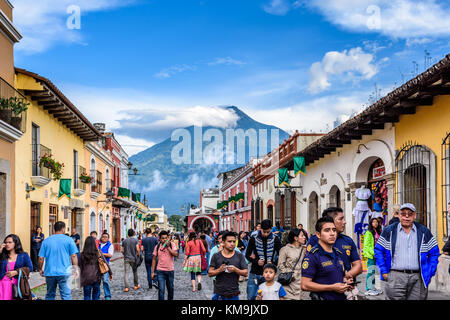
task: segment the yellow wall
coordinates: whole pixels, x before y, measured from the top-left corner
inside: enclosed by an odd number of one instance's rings
[[[31,104],[28,110],[26,125],[26,131],[20,140],[16,142],[15,150],[16,158],[15,166],[16,170],[15,178],[16,198],[16,213],[14,221],[12,225],[12,232],[18,234],[26,251],[30,250],[30,229],[31,201],[41,203],[41,226],[46,237],[49,235],[49,205],[53,204],[58,206],[58,215],[57,220],[66,222],[66,231],[69,233],[71,213],[69,209],[67,219],[64,219],[64,211],[61,210],[61,206],[69,206],[69,200],[65,197],[58,201],[59,181],[52,181],[47,185],[40,187],[36,187],[36,190],[29,192],[30,198],[26,199],[25,183],[31,185],[32,167],[32,122],[40,127],[40,144],[50,148],[55,160],[64,163],[62,178],[73,179],[73,171],[74,167],[73,158],[73,150],[78,150],[78,161],[79,165],[84,165],[84,147],[83,140],[58,121],[40,106],[28,99]],[[17,82],[16,84],[18,89],[35,89],[41,87],[30,77],[20,74],[16,78]],[[73,180],[72,181],[72,197],[73,195]],[[83,197],[77,199],[83,200]]]
[[[434,98],[434,104],[431,106],[420,106],[416,108],[416,114],[412,115],[404,115],[400,117],[400,121],[395,124],[395,139],[396,149],[400,150],[403,145],[409,141],[416,142],[427,147],[434,152],[436,159],[436,180],[431,183],[435,183],[436,195],[436,208],[431,208],[431,214],[437,214],[437,228],[439,245],[440,249],[443,245],[442,189],[441,187],[442,183],[441,179],[442,161],[441,149],[442,141],[450,130],[450,95],[438,96]]]

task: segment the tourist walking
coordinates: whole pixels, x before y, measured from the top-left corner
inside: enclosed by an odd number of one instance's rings
[[[315,227],[316,231],[316,236],[318,240],[317,244],[306,254],[302,262],[301,290],[312,292],[311,298],[314,300],[347,300],[345,292],[352,289],[346,282],[343,265],[344,263],[341,257],[345,255],[334,245],[338,234],[333,218],[326,216],[318,220]]]
[[[195,278],[197,278],[198,290],[201,290],[202,286],[201,285],[201,275],[202,271],[201,264],[201,257],[206,251],[206,250],[201,240],[196,239],[196,233],[192,231],[189,235],[188,241],[186,246],[186,250],[185,257],[183,263],[183,270],[186,272],[190,272],[191,277],[192,291],[195,292],[196,290],[196,282]]]
[[[374,252],[374,248],[382,232],[382,228],[378,218],[372,218],[369,222],[369,226],[364,236],[363,256],[367,258],[367,267],[368,269],[366,277],[366,290],[365,295],[372,295],[370,296],[378,295],[382,293],[382,291],[375,288],[375,272],[376,266]]]
[[[260,284],[258,288],[258,292],[256,300],[284,300],[287,294],[285,290],[281,284],[274,279],[277,275],[277,267],[273,264],[266,264],[263,268],[263,274],[265,281],[264,283]]]
[[[288,244],[280,249],[278,264],[278,268],[279,274],[289,273],[292,272],[292,278],[288,284],[283,284],[283,287],[286,292],[285,300],[306,300],[309,295],[301,290],[301,262],[306,253],[306,236],[305,231],[295,228],[288,232]]]
[[[13,300],[13,283],[16,287],[18,284],[18,277],[20,268],[26,275],[33,269],[33,265],[28,253],[24,252],[20,239],[16,234],[10,234],[5,238],[3,243],[0,246],[0,300]],[[28,268],[28,270],[24,269],[21,268]],[[27,298],[31,300],[31,297]]]
[[[207,271],[209,266],[208,262],[209,260],[209,255],[210,251],[208,243],[206,239],[206,234],[201,234],[200,236],[200,240],[202,243],[206,252],[203,252],[201,255],[202,273],[200,274],[205,275],[207,275]]]
[[[54,234],[44,240],[39,253],[39,271],[41,276],[45,276],[47,288],[46,300],[55,300],[57,286],[59,287],[60,295],[62,300],[71,300],[71,289],[68,280],[72,272],[76,278],[78,275],[78,262],[77,255],[79,252],[75,242],[69,237],[64,234],[66,225],[63,221],[59,221],[54,224]],[[45,261],[45,270],[42,269]]]
[[[142,245],[144,253],[144,259],[147,275],[148,286],[150,290],[154,285],[157,289],[158,288],[156,280],[152,280],[152,268],[153,252],[158,243],[158,242],[157,238],[153,235],[151,229],[147,227],[146,232],[146,236],[144,240],[143,238]]]
[[[108,233],[103,233],[100,239],[100,243],[98,247],[102,253],[105,258],[108,265],[110,265],[110,261],[114,253],[114,247],[112,243],[111,243],[109,239],[110,237]],[[112,280],[112,274],[110,275],[109,273],[105,273],[102,277],[103,287],[104,292],[105,300],[111,300],[111,287],[110,280]]]
[[[37,226],[32,236],[31,247],[31,257],[33,265],[33,269],[29,271],[35,272],[39,271],[38,270],[38,257],[39,251],[45,238],[44,234],[42,232],[42,228],[39,226]]]
[[[153,253],[152,270],[152,279],[154,279],[156,275],[155,272],[155,267],[157,270],[157,276],[159,289],[158,300],[164,300],[165,294],[165,288],[167,288],[168,294],[168,300],[173,300],[174,290],[174,257],[178,256],[175,246],[168,236],[168,232],[163,230],[159,234],[159,244],[155,248]],[[156,267],[156,261],[158,262]]]
[[[272,233],[272,220],[266,219],[261,222],[261,229],[256,236],[252,237],[251,238],[248,244],[245,257],[251,264],[250,274],[249,275],[247,285],[247,299],[252,300],[256,299],[257,290],[260,283],[264,282],[263,271],[263,265],[270,263],[277,264],[277,258],[281,245],[280,239]]]
[[[101,258],[106,262],[105,257],[100,252],[96,245],[95,238],[91,236],[88,236],[85,241],[83,249],[80,255],[79,263],[80,271],[80,284],[83,288],[84,300],[99,300],[100,296],[100,286],[101,280],[103,276],[100,270],[99,259]],[[108,271],[105,275],[109,274],[109,278],[112,279],[112,273],[109,267]]]
[[[122,248],[121,252],[123,253],[124,259],[124,292],[129,292],[128,273],[129,275],[131,269],[133,276],[134,285],[133,289],[137,291],[140,287],[138,280],[138,274],[137,269],[135,266],[137,258],[140,254],[140,250],[139,243],[135,236],[135,232],[133,229],[129,229],[127,235],[128,237],[122,243]]]
[[[248,267],[243,254],[236,250],[236,234],[232,232],[223,233],[223,249],[212,256],[210,266],[208,273],[209,277],[215,277],[214,286],[214,294],[211,300],[239,300],[239,277],[242,276],[246,277],[248,273]]]
[[[440,254],[438,244],[435,238],[429,229],[419,223],[415,222],[417,213],[413,204],[409,203],[404,203],[400,209],[400,222],[392,224],[384,229],[375,247],[375,258],[377,266],[379,267],[382,279],[386,281],[385,291],[387,300],[426,300],[428,295],[428,286],[437,269],[438,259]]]

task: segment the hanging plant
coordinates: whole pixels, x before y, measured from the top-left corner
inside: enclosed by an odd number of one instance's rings
[[[64,164],[56,161],[52,158],[52,154],[48,155],[45,152],[44,156],[41,157],[39,165],[48,168],[53,175],[53,180],[57,180],[61,179],[63,170]]]
[[[90,184],[92,181],[93,179],[94,178],[84,173],[82,173],[79,178],[82,183]]]

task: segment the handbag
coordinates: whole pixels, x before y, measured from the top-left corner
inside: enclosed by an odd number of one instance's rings
[[[205,254],[206,254],[206,251],[205,251],[201,249],[201,255],[200,253],[201,259],[201,269],[202,271],[206,271],[208,267],[208,265]]]
[[[109,270],[109,266],[106,261],[103,255],[100,251],[98,251],[99,255],[98,257],[98,261],[100,272],[102,275],[107,273]]]
[[[12,286],[12,296],[13,300],[20,300],[20,295],[18,286],[14,283],[13,278],[10,278],[10,279]],[[7,271],[13,271],[9,269],[9,265],[8,261],[6,261],[7,265]]]
[[[303,248],[301,248],[300,254],[291,272],[289,272],[281,273],[278,277],[278,282],[282,285],[288,285],[292,282],[294,274],[294,271],[298,263],[299,262],[303,252]]]

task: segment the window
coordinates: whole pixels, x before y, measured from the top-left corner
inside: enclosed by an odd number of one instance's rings
[[[39,126],[33,123],[32,126],[32,175],[35,176],[40,176],[39,169],[40,156],[39,149],[40,139],[39,130]]]
[[[78,189],[79,187],[79,174],[81,174],[77,171],[79,171],[78,164],[78,152],[75,150],[73,150],[73,154],[74,168],[74,180],[73,178],[74,184],[74,189]]]
[[[53,235],[54,231],[54,225],[56,222],[58,218],[58,206],[56,205],[49,205],[49,230],[50,235]]]
[[[441,167],[442,173],[441,177],[442,191],[442,207],[443,229],[443,235],[444,239],[448,239],[448,235],[450,224],[450,171],[450,132],[443,141],[441,148]]]

